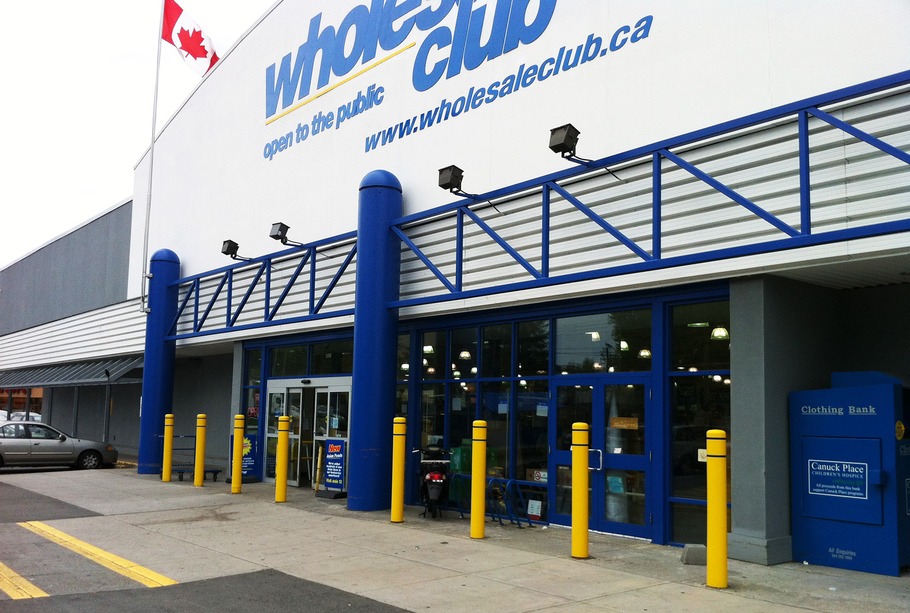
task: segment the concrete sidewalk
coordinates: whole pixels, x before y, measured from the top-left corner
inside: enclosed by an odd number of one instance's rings
[[[289,488],[287,503],[275,504],[272,484],[244,484],[240,495],[231,495],[229,484],[207,481],[202,489],[194,487],[191,481],[163,483],[157,477],[137,475],[134,469],[26,473],[0,473],[0,481],[97,512],[98,516],[48,521],[51,526],[183,583],[255,571],[269,568],[411,610],[480,611],[730,611],[905,611],[910,605],[910,576],[888,577],[794,563],[767,567],[730,560],[728,590],[705,588],[705,567],[682,564],[680,549],[592,533],[590,537],[590,560],[572,560],[568,528],[519,528],[487,521],[485,540],[469,539],[469,521],[452,512],[437,521],[418,517],[418,508],[408,508],[404,524],[390,524],[388,512],[363,513],[347,511],[344,502],[316,498],[311,490]]]

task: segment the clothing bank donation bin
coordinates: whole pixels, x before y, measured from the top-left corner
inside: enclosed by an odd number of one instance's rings
[[[902,567],[910,565],[910,433],[906,434],[908,393],[897,379],[878,372],[832,373],[832,388],[792,392],[790,398],[791,500],[793,560],[898,577]]]

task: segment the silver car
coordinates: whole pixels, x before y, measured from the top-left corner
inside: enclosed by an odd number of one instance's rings
[[[78,468],[92,469],[115,464],[118,457],[118,451],[109,443],[73,438],[48,425],[36,422],[8,421],[0,423],[0,467],[11,466],[68,465]]]

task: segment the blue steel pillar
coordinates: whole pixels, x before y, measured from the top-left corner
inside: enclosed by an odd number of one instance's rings
[[[176,314],[178,301],[177,287],[171,283],[179,278],[180,262],[178,257],[172,250],[162,249],[153,254],[150,261],[150,273],[148,302],[149,312],[147,316],[142,393],[140,415],[140,431],[138,457],[138,474],[160,474],[162,461],[159,435],[163,434],[164,416],[171,411],[172,405],[175,350],[175,341],[165,340]]]
[[[392,436],[396,379],[395,366],[397,355],[397,310],[388,308],[388,303],[398,298],[400,278],[400,242],[390,230],[389,222],[402,215],[402,188],[397,178],[387,171],[377,170],[366,175],[360,184],[355,295],[354,342],[352,399],[349,439],[348,495],[347,504],[350,510],[368,511],[390,508]]]

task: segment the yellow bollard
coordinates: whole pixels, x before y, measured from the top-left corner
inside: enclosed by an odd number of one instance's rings
[[[589,555],[589,432],[589,424],[582,422],[575,422],[572,426],[571,466],[572,482],[571,509],[571,557],[578,559],[587,559]]]
[[[233,447],[231,483],[231,494],[237,494],[241,493],[242,487],[242,463],[245,432],[245,417],[241,414],[234,415],[234,424],[233,428],[234,434]]]
[[[277,448],[276,452],[275,489],[275,503],[286,502],[287,496],[288,463],[289,447],[290,416],[279,416]]]
[[[728,546],[727,515],[727,474],[726,433],[722,430],[713,429],[707,432],[707,540],[706,544],[707,566],[707,586],[717,588],[728,588]]]
[[[393,421],[392,477],[391,486],[391,523],[402,523],[404,519],[405,470],[406,442],[406,419],[402,417],[395,417]]]
[[[313,489],[318,493],[319,489],[319,485],[322,479],[322,475],[323,457],[324,446],[321,442],[317,442],[317,463]]]
[[[470,537],[476,539],[483,539],[485,535],[486,469],[487,441],[487,422],[483,420],[474,420],[473,425],[471,498],[470,527]]]
[[[174,414],[166,414],[164,425],[163,457],[161,478],[163,482],[170,482],[172,475],[173,443]]]
[[[197,487],[202,487],[204,482],[205,470],[206,427],[206,414],[197,414],[194,474],[194,485]]]

